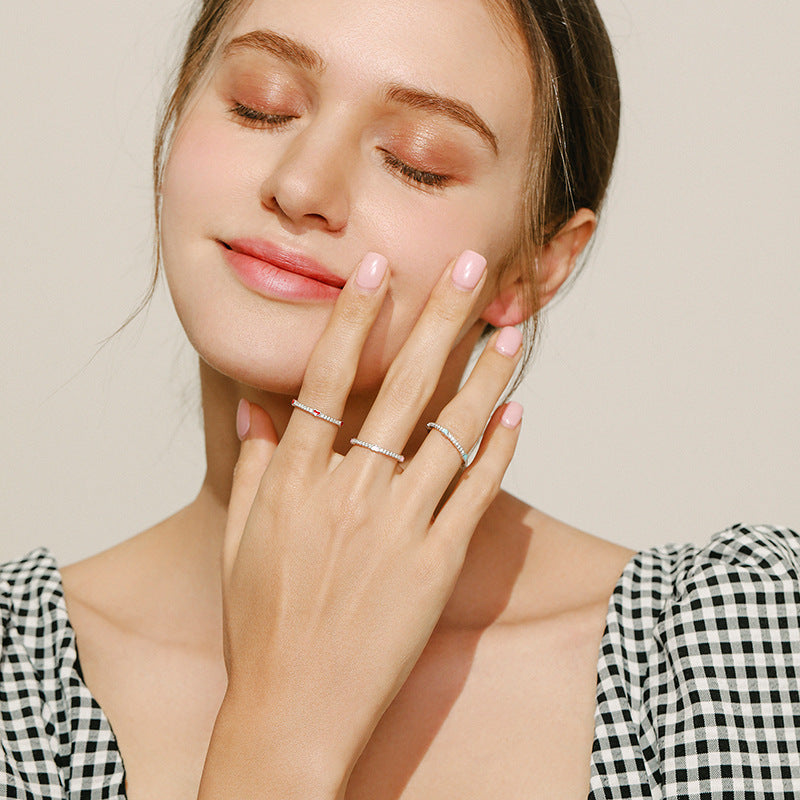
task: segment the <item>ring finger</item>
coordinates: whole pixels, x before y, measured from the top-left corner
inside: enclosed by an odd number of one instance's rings
[[[521,355],[522,334],[516,327],[505,327],[492,335],[462,388],[444,408],[435,423],[446,430],[468,452],[476,445],[497,402],[512,376]],[[450,439],[439,430],[432,428],[403,476],[419,493],[419,502],[435,508],[457,470],[464,466],[462,457]]]

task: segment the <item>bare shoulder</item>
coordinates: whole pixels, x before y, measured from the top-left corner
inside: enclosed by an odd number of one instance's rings
[[[155,697],[173,690],[167,677],[176,669],[219,677],[213,665],[221,661],[219,579],[212,562],[199,556],[205,545],[199,536],[193,547],[187,547],[184,532],[192,527],[187,525],[187,508],[147,530],[100,553],[62,568],[61,573],[68,616],[75,632],[82,669],[89,688],[114,723],[121,715],[121,710],[135,695]]]
[[[496,582],[505,581],[508,592],[508,601],[502,612],[502,621],[523,623],[561,615],[574,615],[582,610],[593,609],[596,617],[599,608],[603,614],[619,577],[635,551],[586,532],[544,513],[510,494],[502,491],[488,511],[475,535],[469,555],[474,563],[483,565],[495,561],[491,569],[475,570],[491,576]],[[467,581],[471,565],[467,564]]]
[[[558,602],[564,601],[590,604],[599,601],[605,606],[624,568],[635,554],[633,550],[579,529],[529,506],[516,498],[512,499],[526,507],[525,519],[528,526],[537,533],[536,554],[542,565],[561,575],[559,585],[569,589],[571,601],[559,593]]]
[[[500,620],[504,621],[494,638],[495,646],[486,649],[485,656],[490,663],[488,674],[503,675],[503,692],[493,694],[495,713],[487,713],[481,721],[483,728],[520,744],[510,752],[519,774],[534,778],[533,784],[548,789],[542,793],[550,797],[587,796],[590,756],[593,743],[598,659],[611,596],[620,576],[635,552],[570,525],[544,513],[505,492],[498,497],[493,526],[496,534],[516,562],[517,577]],[[496,713],[501,696],[505,703],[505,714]]]
[[[156,526],[101,553],[61,569],[69,618],[75,631],[84,681],[110,721],[126,766],[126,792],[130,798],[195,797],[210,733],[226,683],[220,636],[221,621],[218,603],[213,602],[218,581],[213,558],[202,559],[199,554],[205,546],[201,536],[189,549],[184,534],[194,529],[185,509]]]
[[[402,800],[416,800],[439,795],[443,785],[453,797],[587,797],[593,740],[598,657],[611,593],[633,552],[548,516],[506,493],[499,494],[473,535],[462,572],[435,632],[405,685],[390,707],[356,767],[348,789],[348,800],[379,797],[399,772],[405,784]],[[417,762],[420,749],[426,756],[415,769],[404,769],[404,760]]]
[[[93,627],[107,625],[130,637],[138,636],[172,642],[198,642],[199,630],[187,631],[187,622],[214,617],[219,608],[218,538],[205,536],[195,510],[190,505],[143,532],[90,557],[61,568],[61,574],[70,617]]]

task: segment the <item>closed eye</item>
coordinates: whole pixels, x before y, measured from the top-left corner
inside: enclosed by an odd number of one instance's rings
[[[247,126],[260,129],[275,129],[284,126],[297,117],[289,115],[273,114],[257,110],[238,102],[228,109],[229,113],[236,117],[238,122]]]
[[[399,174],[412,183],[423,186],[434,188],[442,188],[450,182],[450,177],[445,175],[430,172],[418,169],[407,164],[388,151],[382,150],[383,160],[389,168]]]
[[[390,152],[381,150],[384,162],[389,168],[409,182],[421,188],[425,187],[435,189],[445,187],[451,180],[449,176],[419,169],[409,165]],[[237,122],[251,128],[274,130],[285,126],[295,119],[294,115],[274,114],[254,109],[237,101],[228,109],[229,113],[235,117]]]

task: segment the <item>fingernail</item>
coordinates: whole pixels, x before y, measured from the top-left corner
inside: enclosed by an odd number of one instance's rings
[[[522,333],[518,328],[511,326],[502,328],[496,340],[495,345],[496,350],[503,355],[509,357],[515,356],[519,349],[522,342]]]
[[[243,398],[239,402],[237,410],[236,421],[236,426],[238,438],[243,441],[247,434],[250,428],[251,420],[249,403]]]
[[[507,405],[501,417],[500,421],[503,426],[510,429],[514,429],[520,424],[523,413],[523,408],[521,404],[515,401],[510,401]]]
[[[357,272],[356,279],[357,284],[363,289],[374,290],[380,285],[388,265],[388,260],[384,256],[377,253],[369,252],[363,258]]]
[[[479,254],[473,251],[467,250],[460,255],[453,268],[451,275],[451,279],[455,285],[464,290],[471,291],[478,283],[486,267],[486,259]]]

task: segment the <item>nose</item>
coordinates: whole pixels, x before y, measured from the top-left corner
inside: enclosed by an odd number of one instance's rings
[[[347,175],[347,159],[342,142],[332,135],[328,135],[318,126],[312,124],[290,138],[279,158],[261,184],[260,191],[262,205],[280,217],[283,223],[297,232],[310,228],[336,232],[342,232],[347,224],[350,202]]]

